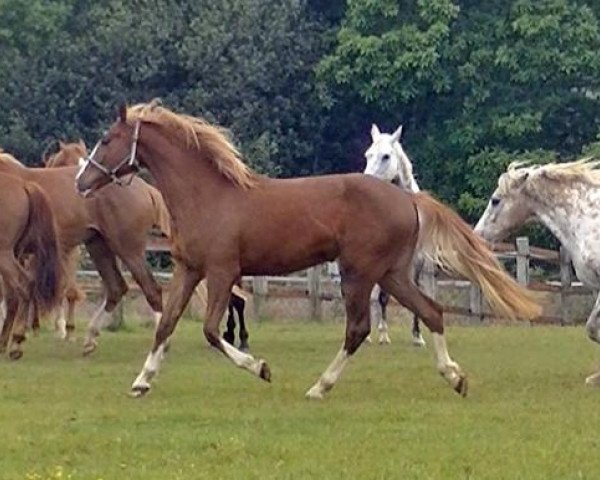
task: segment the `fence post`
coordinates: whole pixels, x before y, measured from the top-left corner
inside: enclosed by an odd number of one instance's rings
[[[255,276],[252,278],[253,300],[254,316],[256,320],[261,320],[263,313],[263,309],[266,298],[268,294],[268,283],[266,278],[262,276]]]
[[[420,277],[420,282],[422,286],[423,290],[430,298],[435,300],[437,295],[436,281],[435,274],[435,266],[431,260],[425,259],[424,262]]]
[[[571,323],[567,301],[568,291],[570,288],[572,283],[571,266],[571,259],[567,250],[561,245],[559,250],[560,268],[561,289],[560,296],[561,325]]]
[[[480,321],[484,320],[483,310],[482,293],[480,287],[472,283],[471,282],[469,289],[469,310],[472,315],[477,317]]]
[[[309,268],[307,272],[310,303],[310,314],[312,320],[322,320],[321,288],[321,284],[320,280],[321,274],[321,265],[317,265]]]
[[[529,284],[530,278],[530,250],[528,237],[518,237],[516,240],[516,247],[517,251],[516,264],[517,269],[516,274],[516,279],[519,284],[526,286]]]

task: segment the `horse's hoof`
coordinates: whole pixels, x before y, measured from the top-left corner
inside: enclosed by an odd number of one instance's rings
[[[23,356],[23,352],[20,350],[14,350],[9,352],[9,358],[12,360],[18,360]]]
[[[372,343],[372,339],[371,339],[370,335],[365,338],[365,343],[370,344]]]
[[[381,336],[380,336],[378,341],[380,345],[387,345],[391,344],[391,340],[389,336],[386,334]]]
[[[316,385],[312,387],[306,392],[305,397],[310,400],[321,400],[324,398],[322,392]]]
[[[413,337],[412,341],[412,345],[416,347],[425,347],[426,345],[426,343],[422,337]]]
[[[148,384],[139,384],[141,385],[136,385],[132,386],[132,388],[130,392],[130,396],[133,398],[139,398],[145,396],[150,390],[150,385]]]
[[[586,378],[585,383],[588,386],[596,387],[600,386],[600,371],[596,373],[591,375]]]
[[[454,388],[455,392],[457,393],[463,397],[467,397],[468,387],[468,382],[466,376],[465,376],[461,374],[459,378],[458,382]]]
[[[245,353],[249,353],[250,350],[248,345],[246,344],[244,345],[240,345],[239,349],[240,351]]]
[[[260,368],[259,377],[267,382],[271,383],[271,373],[270,369],[268,365],[264,360],[260,360]]]
[[[83,356],[88,356],[96,350],[97,346],[96,342],[89,342],[85,344],[84,343],[83,352]]]

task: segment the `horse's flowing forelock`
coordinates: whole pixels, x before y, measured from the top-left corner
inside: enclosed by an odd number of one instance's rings
[[[229,132],[225,129],[211,124],[201,118],[183,114],[178,114],[166,108],[151,103],[147,104],[140,104],[130,107],[127,113],[128,119],[135,120],[139,119],[145,123],[151,123],[159,126],[168,132],[169,136],[176,138],[187,146],[199,151],[209,158],[222,175],[235,184],[245,189],[253,187],[257,180],[257,174],[241,160],[241,154],[228,138]]]

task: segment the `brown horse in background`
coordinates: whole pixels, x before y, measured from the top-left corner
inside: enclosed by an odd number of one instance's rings
[[[484,243],[459,216],[427,194],[411,194],[380,180],[360,174],[336,175],[291,179],[272,179],[257,175],[241,161],[239,153],[220,129],[199,118],[174,113],[152,102],[127,109],[123,106],[116,121],[98,143],[77,175],[77,187],[85,196],[98,197],[99,188],[136,171],[140,166],[146,167],[155,179],[172,217],[173,251],[176,265],[168,299],[152,347],[141,372],[132,385],[132,394],[138,396],[146,393],[162,359],[165,346],[196,284],[205,276],[208,283],[208,307],[203,329],[208,341],[239,366],[268,381],[271,376],[267,363],[238,350],[219,338],[219,323],[226,307],[230,288],[240,275],[265,275],[286,273],[337,259],[340,266],[347,319],[345,342],[334,360],[306,395],[311,398],[320,398],[334,386],[350,356],[357,350],[370,331],[369,299],[372,288],[377,284],[423,320],[432,333],[438,369],[456,392],[465,395],[467,390],[466,376],[449,355],[444,334],[442,307],[422,293],[412,281],[412,262],[416,248],[446,268],[465,276],[480,286],[494,311],[506,317],[534,318],[541,310],[529,293],[507,275]]]
[[[103,317],[111,314],[126,293],[128,288],[117,264],[117,258],[121,259],[139,285],[154,312],[156,321],[162,310],[162,297],[161,288],[155,280],[145,261],[145,250],[148,232],[154,227],[169,231],[169,217],[160,194],[156,189],[140,179],[136,179],[126,188],[114,185],[96,199],[85,200],[78,195],[73,187],[77,170],[76,166],[53,168],[27,168],[7,153],[0,153],[0,171],[37,184],[46,194],[56,219],[58,235],[63,249],[64,260],[69,269],[66,292],[76,289],[74,273],[76,266],[73,262],[74,253],[80,244],[84,243],[100,275],[105,291],[105,297],[101,306],[91,319],[84,343],[84,353],[90,353],[95,349]],[[68,150],[75,150],[78,158],[85,155],[85,149],[78,144],[72,144]],[[75,326],[71,307],[66,327],[69,333]]]
[[[25,332],[30,303],[34,303],[43,312],[53,309],[60,298],[62,275],[61,254],[55,226],[55,218],[46,195],[36,184],[24,181],[11,175],[0,174],[0,262],[0,276],[6,303],[6,314],[0,335],[0,351],[5,352],[11,334],[10,358],[17,359],[22,356],[22,343],[25,339]],[[24,268],[20,261],[24,256],[28,257],[28,269]]]

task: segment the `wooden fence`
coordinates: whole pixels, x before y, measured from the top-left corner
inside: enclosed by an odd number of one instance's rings
[[[527,237],[519,237],[514,244],[500,244],[495,247],[497,255],[515,275],[518,282],[535,291],[559,296],[559,311],[542,316],[539,321],[546,323],[557,323],[563,325],[571,323],[567,299],[572,295],[582,295],[594,293],[573,278],[570,259],[565,249],[561,247],[560,251],[548,250],[530,246]],[[335,262],[313,267],[301,272],[286,276],[243,277],[243,287],[252,294],[253,313],[255,318],[264,317],[269,302],[275,299],[304,299],[308,301],[310,318],[317,321],[323,319],[324,303],[341,300],[340,279]],[[468,306],[445,303],[444,308],[447,312],[481,320],[494,317],[485,306],[480,289],[464,279],[450,278],[426,262],[420,281],[421,286],[426,293],[433,298],[437,297],[440,290],[451,288],[468,291]],[[559,271],[558,280],[540,281],[531,276],[531,262],[542,263],[547,267]],[[160,238],[151,238],[148,245],[148,252],[169,252],[169,247],[166,241]],[[88,290],[93,289],[94,281],[98,289],[97,274],[91,271],[80,271],[80,279],[87,279]],[[160,281],[167,284],[171,277],[170,272],[155,272]]]

